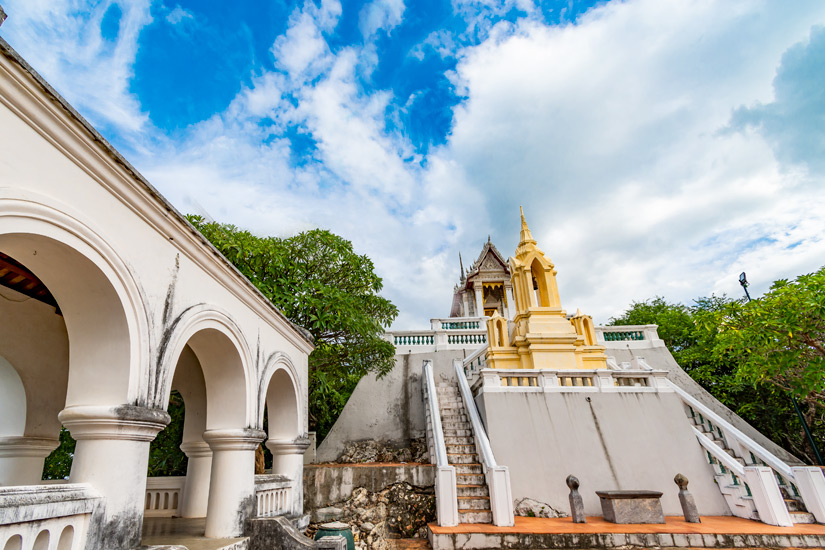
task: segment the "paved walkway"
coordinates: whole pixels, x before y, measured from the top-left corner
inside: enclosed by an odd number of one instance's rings
[[[203,536],[205,525],[205,518],[145,518],[142,533],[142,545],[148,546],[155,545],[181,545],[186,547],[190,550],[215,550],[239,548],[245,548],[244,542],[246,538],[218,539],[210,539]]]
[[[465,534],[474,533],[497,534],[587,534],[610,533],[654,534],[663,533],[694,534],[787,535],[825,535],[825,525],[815,524],[796,524],[791,527],[775,527],[760,522],[729,516],[703,516],[700,523],[688,523],[681,517],[665,517],[665,524],[617,524],[605,521],[602,517],[588,517],[585,524],[574,524],[571,518],[540,518],[516,517],[514,527],[499,527],[489,524],[461,524],[455,527],[441,527],[433,523],[428,526],[434,534]]]

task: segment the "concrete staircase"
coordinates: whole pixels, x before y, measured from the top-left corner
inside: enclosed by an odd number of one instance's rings
[[[492,516],[489,493],[482,467],[477,454],[471,425],[457,385],[442,383],[437,386],[438,401],[449,464],[456,468],[459,523],[492,523]]]
[[[759,520],[759,516],[756,510],[746,484],[740,479],[715,460],[711,460],[715,473],[714,477],[723,495],[731,507],[735,506],[747,509],[750,514],[751,519]],[[780,490],[791,517],[792,522],[796,524],[811,524],[816,523],[815,517],[807,509],[799,496],[791,493],[796,492],[796,488],[780,484]],[[690,419],[692,423],[726,453],[732,457],[735,461],[744,466],[748,465],[745,459],[728,446],[720,430],[700,414],[694,414]]]

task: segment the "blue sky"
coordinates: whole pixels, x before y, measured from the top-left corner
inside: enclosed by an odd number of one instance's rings
[[[523,204],[534,235],[557,267],[562,301],[569,311],[579,307],[602,323],[635,301],[658,295],[682,301],[712,293],[739,294],[738,273],[746,270],[757,295],[775,279],[811,271],[825,264],[825,4],[819,1],[655,0],[596,2],[514,0],[309,0],[302,2],[0,0],[9,16],[0,33],[182,212],[199,213],[264,234],[288,235],[312,227],[326,227],[353,241],[357,249],[373,258],[386,286],[384,293],[401,308],[398,328],[425,327],[429,318],[448,314],[460,250],[468,264],[490,235],[504,255],[513,253],[518,234],[518,206]]]

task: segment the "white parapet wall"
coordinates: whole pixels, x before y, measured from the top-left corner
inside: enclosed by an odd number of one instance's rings
[[[99,514],[102,508],[102,499],[88,484],[51,484],[47,485],[16,486],[0,488],[0,549],[27,549],[36,548],[66,550],[84,550],[87,546],[87,537],[90,524],[94,515]],[[90,547],[96,547],[91,542]]]
[[[513,499],[532,498],[569,514],[568,488],[564,480],[571,474],[579,478],[586,514],[601,515],[601,506],[595,490],[654,490],[663,492],[662,503],[665,515],[680,515],[681,511],[674,476],[680,472],[690,480],[690,489],[702,515],[730,515],[730,508],[717,487],[703,451],[686,416],[680,399],[666,382],[663,371],[510,371],[483,369],[475,385],[476,401],[483,416],[492,448],[498,462],[509,467]]]

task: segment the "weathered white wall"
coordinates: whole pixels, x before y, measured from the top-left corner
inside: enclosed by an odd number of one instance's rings
[[[678,489],[672,479],[678,472],[687,476],[701,515],[730,515],[729,509],[713,480],[712,472],[692,431],[678,398],[671,393],[537,393],[501,392],[483,394],[485,423],[497,463],[509,466],[513,499],[530,497],[569,513],[568,488],[564,481],[570,473],[579,478],[586,514],[602,515],[596,490],[653,490],[663,492],[662,505],[666,515],[679,515]]]
[[[455,379],[451,360],[464,357],[468,352],[460,350],[427,353],[396,355],[396,366],[384,377],[379,379],[374,375],[369,375],[361,379],[331,431],[318,447],[317,462],[333,461],[340,457],[349,442],[373,439],[399,445],[407,445],[410,439],[423,437],[425,433],[425,418],[421,382],[423,360],[433,360],[436,383]]]
[[[691,395],[776,456],[791,465],[802,465],[803,462],[772,441],[716,399],[696,382],[682,369],[664,346],[653,346],[644,348],[636,347],[632,350],[623,342],[607,342],[606,355],[614,356],[619,363],[631,361],[635,357],[643,357],[647,363],[655,369],[668,371],[668,379],[676,384]],[[633,342],[634,346],[638,346],[643,342]]]

